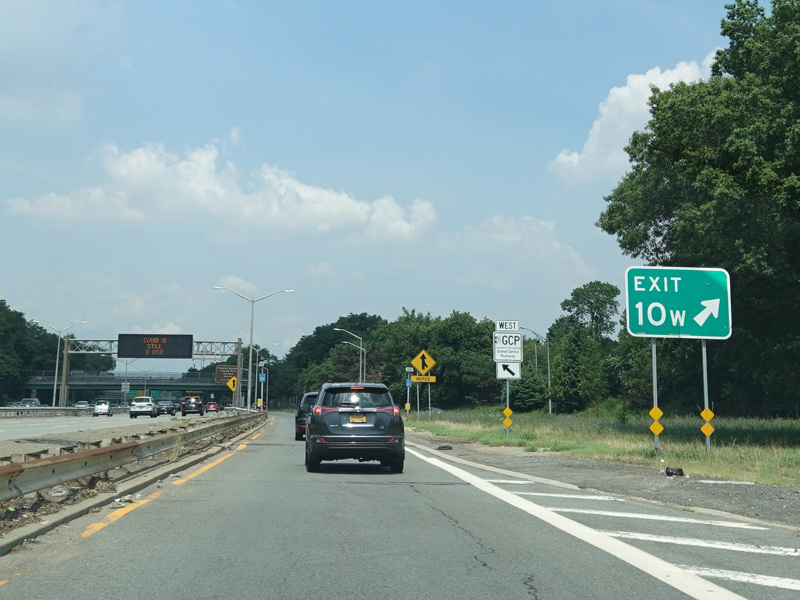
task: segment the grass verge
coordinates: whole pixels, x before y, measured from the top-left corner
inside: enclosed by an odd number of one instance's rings
[[[706,437],[699,429],[705,422],[699,417],[662,417],[659,422],[665,427],[659,438],[659,451],[654,449],[654,435],[648,430],[653,421],[649,416],[605,417],[587,414],[553,415],[534,413],[512,414],[513,423],[507,436],[502,422],[504,405],[498,407],[449,411],[429,417],[411,412],[405,419],[407,426],[427,430],[438,435],[469,440],[492,446],[517,446],[529,451],[547,450],[568,457],[642,464],[662,469],[666,466],[681,467],[686,475],[796,487],[800,486],[800,421],[782,419],[768,420],[748,418],[714,418],[711,423],[715,429],[710,439],[710,452],[706,451]]]

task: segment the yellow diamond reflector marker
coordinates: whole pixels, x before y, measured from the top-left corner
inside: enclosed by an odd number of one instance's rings
[[[660,434],[664,429],[664,428],[660,423],[656,421],[650,426],[650,430],[656,435],[660,435]]]
[[[710,423],[706,423],[701,427],[701,431],[707,436],[705,437],[710,437],[713,433],[715,431],[713,426],[710,425]]]
[[[648,413],[651,417],[652,418],[657,421],[658,420],[663,416],[663,411],[658,407],[653,407]]]
[[[510,417],[513,412],[510,408],[506,407],[503,411],[503,413],[506,417]]]
[[[509,427],[511,426],[513,422],[510,418],[505,418],[507,419],[504,419],[503,424],[506,426],[504,427]]]
[[[706,408],[700,413],[701,418],[702,418],[707,422],[712,420],[715,415],[714,414],[710,409]]]

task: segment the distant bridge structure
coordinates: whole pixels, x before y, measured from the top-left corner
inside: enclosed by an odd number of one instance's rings
[[[154,390],[181,390],[187,392],[209,392],[232,393],[234,406],[241,406],[242,358],[242,339],[236,342],[222,341],[193,341],[191,359],[196,360],[224,360],[231,356],[237,356],[238,384],[234,392],[227,388],[226,382],[219,382],[212,376],[191,372],[183,373],[152,373],[120,374],[111,372],[93,373],[69,372],[69,358],[71,354],[91,354],[118,355],[118,340],[83,340],[72,338],[64,338],[64,343],[59,406],[67,406],[68,389],[116,390],[123,396],[123,384],[129,384],[131,389]],[[53,386],[53,377],[33,376],[28,384],[32,390],[45,389]],[[147,358],[158,358],[156,355]]]

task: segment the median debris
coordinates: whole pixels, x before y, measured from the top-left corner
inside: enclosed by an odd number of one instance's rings
[[[684,473],[682,468],[670,467],[666,467],[665,472],[667,476],[672,477],[684,477]]]

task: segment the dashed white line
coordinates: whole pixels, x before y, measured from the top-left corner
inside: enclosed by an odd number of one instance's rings
[[[611,531],[604,531],[607,535],[624,539],[698,547],[740,552],[781,556],[800,557],[800,549],[796,548],[769,546],[761,546],[749,544],[709,541],[698,539],[655,535],[631,532]]]
[[[595,510],[571,508],[549,508],[555,512],[564,513],[581,514],[645,520],[662,521],[677,523],[705,525],[741,529],[745,529],[766,531],[769,528],[754,525],[747,523],[742,523],[730,521],[717,521],[705,520],[682,517],[641,513],[631,513]]]
[[[685,570],[699,576],[739,582],[789,590],[800,590],[800,580],[731,571],[690,566],[688,565],[677,565]]]
[[[517,495],[524,496],[529,496],[546,497],[579,500],[594,500],[601,501],[624,502],[626,501],[623,499],[610,496],[596,495],[590,495],[560,494],[536,492],[518,492]]]

